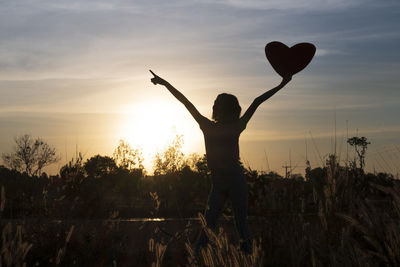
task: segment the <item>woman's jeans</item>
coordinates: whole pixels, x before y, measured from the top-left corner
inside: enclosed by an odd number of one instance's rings
[[[234,168],[227,170],[226,169],[220,170],[212,171],[212,188],[209,196],[208,203],[205,213],[205,219],[208,227],[215,232],[216,228],[216,223],[222,212],[226,202],[229,198],[232,204],[235,221],[235,225],[241,240],[241,249],[248,253],[251,253],[251,246],[249,229],[247,221],[248,190],[244,174],[240,166],[235,166]],[[197,248],[206,246],[208,242],[207,236],[204,230],[203,230],[200,235],[197,245]]]

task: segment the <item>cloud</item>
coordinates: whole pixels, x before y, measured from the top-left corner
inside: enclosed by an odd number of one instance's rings
[[[397,17],[394,10],[382,2],[363,0],[263,1],[259,0],[241,1],[231,0],[207,1],[69,1],[3,1],[0,10],[0,80],[26,80],[25,84],[0,83],[0,92],[12,95],[11,87],[25,97],[22,103],[38,105],[44,103],[38,100],[51,93],[51,88],[57,88],[67,80],[75,81],[70,88],[76,88],[70,97],[64,92],[61,100],[81,97],[87,100],[111,89],[118,91],[117,86],[135,88],[136,92],[145,87],[147,82],[147,68],[154,68],[189,92],[203,91],[197,95],[214,93],[218,90],[231,91],[249,103],[255,95],[279,82],[279,77],[271,68],[265,58],[263,48],[266,43],[273,40],[279,40],[290,45],[305,41],[314,42],[317,47],[317,54],[310,66],[295,78],[296,85],[280,107],[322,110],[335,100],[345,108],[366,109],[375,101],[384,105],[397,94],[393,85],[398,83],[397,68],[398,51]],[[309,94],[307,99],[296,94],[297,100],[289,97],[295,90]],[[377,86],[388,93],[375,99]],[[12,102],[9,97],[1,97],[0,102],[5,105]],[[108,83],[107,80],[125,80],[125,83]],[[38,95],[29,96],[28,86]],[[41,84],[33,81],[46,81]],[[375,49],[383,45],[383,49]]]
[[[215,2],[183,1],[73,1],[63,2],[46,0],[48,1],[5,1],[0,10],[0,55],[3,60],[0,63],[0,76],[7,79],[16,78],[23,76],[27,79],[117,77],[122,77],[132,73],[138,73],[140,68],[151,63],[178,71],[182,65],[188,70],[220,72],[225,68],[227,72],[235,76],[242,74],[244,69],[249,71],[242,76],[258,70],[261,74],[261,64],[265,65],[262,48],[268,41],[281,40],[289,45],[304,41],[317,42],[317,56],[331,57],[350,53],[355,51],[343,46],[343,42],[365,38],[392,38],[396,32],[374,27],[375,33],[366,31],[370,25],[354,25],[352,19],[359,20],[362,4],[372,2],[363,0],[341,1],[233,1],[223,0]],[[296,7],[304,7],[304,10],[311,10],[307,6],[325,6],[328,14],[306,16],[296,11]],[[335,8],[349,5],[358,9],[338,10]],[[239,7],[247,7],[255,7],[249,10]],[[268,7],[278,9],[267,11]]]
[[[211,2],[230,6],[238,8],[253,9],[275,9],[279,10],[296,9],[317,10],[322,10],[343,9],[373,2],[372,0],[328,0],[330,1],[322,0],[271,0],[267,1],[261,0],[250,0],[246,1],[238,0],[215,0]]]
[[[316,57],[335,55],[342,54],[340,55],[346,54],[346,52],[338,50],[319,48],[316,51],[315,55]]]

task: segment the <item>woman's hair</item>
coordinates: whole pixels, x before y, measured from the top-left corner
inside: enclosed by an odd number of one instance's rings
[[[214,102],[213,109],[212,119],[216,121],[217,122],[227,123],[228,122],[232,122],[239,119],[241,111],[241,108],[239,104],[238,100],[235,96],[230,94],[222,93],[223,94],[219,94]]]

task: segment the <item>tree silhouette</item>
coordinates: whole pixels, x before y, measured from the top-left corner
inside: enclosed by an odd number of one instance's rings
[[[372,143],[368,142],[366,137],[352,137],[347,140],[348,144],[354,147],[359,159],[360,170],[363,171],[363,169],[365,165],[365,156],[367,148],[368,145]],[[356,166],[355,161],[354,162],[354,166]]]
[[[85,171],[84,167],[83,166],[83,157],[82,153],[78,152],[80,153],[75,157],[77,158],[72,158],[68,163],[60,168],[60,175],[63,180],[67,181],[78,182],[78,183],[84,179]]]
[[[115,172],[118,168],[113,158],[106,156],[96,155],[87,160],[84,164],[84,168],[86,172],[89,177],[98,178],[102,177],[108,174],[115,173]]]
[[[190,164],[189,165],[192,169],[197,171],[199,173],[204,177],[209,177],[211,176],[211,172],[209,168],[208,168],[206,155],[205,154],[201,156],[195,153],[192,153],[188,159]]]
[[[140,150],[138,149],[133,149],[128,142],[125,141],[121,139],[117,148],[114,150],[113,157],[117,166],[127,170],[132,171],[136,169],[140,169],[142,170],[144,169],[143,162],[143,158]]]
[[[26,134],[15,138],[14,137],[15,145],[12,153],[6,153],[2,154],[2,158],[6,166],[10,168],[18,171],[27,173],[30,176],[34,175],[41,176],[43,168],[58,161],[60,159],[56,154],[56,150],[44,141],[39,138],[34,139],[31,135]]]
[[[157,175],[168,174],[176,172],[182,170],[185,165],[187,165],[183,152],[181,150],[183,143],[183,135],[176,135],[175,139],[172,142],[163,153],[157,153],[155,157],[154,174]]]

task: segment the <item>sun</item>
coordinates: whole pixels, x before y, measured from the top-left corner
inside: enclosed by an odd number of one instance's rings
[[[159,103],[151,103],[151,105],[142,104],[132,105],[128,110],[125,116],[120,133],[122,138],[132,144],[140,147],[148,152],[155,151],[159,148],[159,145],[165,143],[170,138],[173,133],[173,125],[168,120],[175,115],[172,111],[163,104]]]
[[[202,153],[201,144],[203,138],[199,127],[186,109],[178,103],[172,103],[160,100],[143,103],[133,104],[126,108],[122,117],[118,133],[119,138],[128,142],[132,147],[141,149],[145,160],[145,167],[149,168],[156,153],[164,151],[167,145],[171,143],[177,134],[183,135],[184,141],[184,146],[182,150],[185,154],[194,152],[198,153]]]

